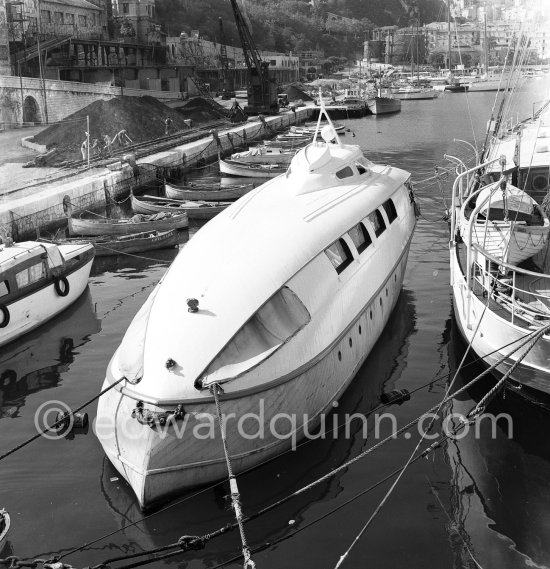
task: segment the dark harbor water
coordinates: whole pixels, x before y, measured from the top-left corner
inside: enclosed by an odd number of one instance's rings
[[[387,502],[341,567],[409,568],[496,567],[500,569],[550,566],[550,449],[546,437],[550,417],[509,395],[495,399],[492,411],[510,413],[515,422],[511,441],[501,429],[493,440],[491,429],[447,443],[428,457],[411,465]],[[433,176],[435,166],[451,167],[442,157],[446,153],[472,159],[472,149],[454,138],[482,144],[485,126],[494,102],[494,93],[445,94],[434,101],[404,101],[401,114],[342,121],[356,134],[347,133],[344,141],[360,144],[372,161],[394,165],[412,172],[422,213],[414,236],[403,290],[387,328],[336,409],[338,417],[353,413],[369,414],[379,406],[380,393],[403,388],[411,391],[410,401],[382,409],[394,415],[400,427],[439,403],[465,349],[454,326],[448,268],[448,226],[443,219],[448,183],[420,182]],[[127,485],[106,459],[92,431],[69,440],[40,439],[0,462],[0,505],[10,512],[13,526],[0,548],[0,559],[12,554],[26,559],[67,553],[90,542],[94,543],[62,559],[75,567],[93,566],[106,559],[172,543],[182,535],[203,535],[233,521],[227,498],[229,488],[227,482],[189,493],[144,519]],[[133,317],[178,251],[147,252],[146,258],[126,257],[96,259],[87,292],[73,307],[32,334],[0,351],[0,455],[35,433],[34,415],[47,401],[60,400],[73,408],[99,393],[108,361]],[[406,463],[419,437],[414,429],[411,437],[401,435],[330,479],[245,526],[251,548],[265,546],[253,556],[258,569],[334,568],[391,485],[389,480],[344,505]],[[378,442],[372,427],[365,439],[361,423],[353,423],[350,435],[314,440],[238,478],[244,511],[249,515],[295,491]],[[169,565],[193,569],[219,566],[240,553],[240,538],[236,530],[209,542],[204,550],[153,563],[151,567]],[[530,80],[517,98],[517,112],[524,117],[546,94],[546,80]],[[482,387],[448,404],[446,412],[466,413],[484,393]],[[481,371],[474,362],[468,361],[457,382],[466,382]],[[87,410],[93,420],[96,403]],[[226,566],[242,567],[242,559]],[[386,421],[381,437],[390,432]],[[215,175],[213,166],[204,174]]]

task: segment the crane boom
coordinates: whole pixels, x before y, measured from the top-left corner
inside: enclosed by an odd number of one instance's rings
[[[246,22],[239,8],[236,0],[230,0],[234,15],[238,32],[240,37],[243,53],[249,76],[249,82],[247,91],[248,97],[248,106],[244,109],[247,114],[253,115],[262,113],[275,114],[279,112],[278,93],[277,84],[275,78],[270,75],[269,68],[269,62],[263,61],[256,46]]]

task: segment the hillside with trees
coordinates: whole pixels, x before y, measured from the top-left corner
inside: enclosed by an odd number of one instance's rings
[[[353,58],[362,51],[362,43],[368,36],[368,31],[375,26],[396,25],[403,27],[417,21],[421,24],[445,18],[445,5],[442,0],[313,0],[238,0],[239,6],[248,21],[254,39],[259,49],[286,53],[310,50],[324,50],[326,56]],[[213,41],[219,41],[219,16],[223,19],[224,31],[228,44],[241,45],[229,0],[157,0],[156,6],[159,22],[168,35],[176,36],[183,32],[189,33],[193,30],[198,30],[201,37]],[[334,24],[328,30],[326,24],[327,12],[358,20],[357,24],[352,27]]]

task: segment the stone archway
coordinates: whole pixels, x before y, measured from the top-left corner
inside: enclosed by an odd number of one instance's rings
[[[39,106],[35,98],[31,96],[27,96],[24,100],[23,109],[23,122],[40,123],[42,122],[42,120]]]

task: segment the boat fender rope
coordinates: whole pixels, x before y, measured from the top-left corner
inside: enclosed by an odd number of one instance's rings
[[[54,287],[56,292],[60,297],[64,297],[68,295],[70,290],[70,286],[67,278],[63,276],[64,277],[54,278]]]
[[[2,313],[3,317],[1,322],[0,323],[0,328],[4,328],[9,324],[10,320],[10,313],[8,308],[4,305],[0,305],[0,312]]]

